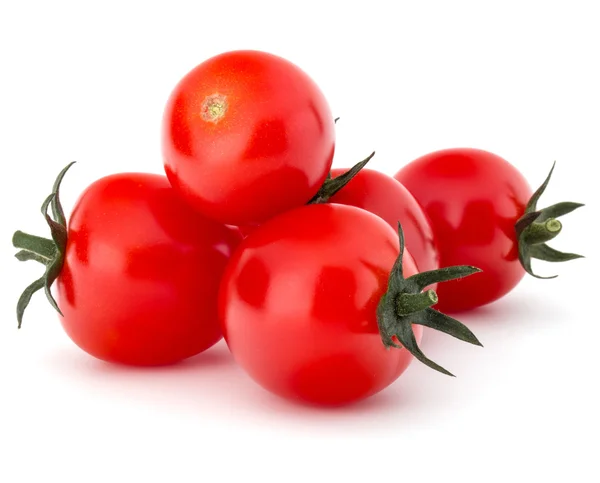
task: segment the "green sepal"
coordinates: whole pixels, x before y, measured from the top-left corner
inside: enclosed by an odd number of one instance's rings
[[[545,244],[539,244],[531,247],[529,253],[530,257],[545,261],[549,261],[553,262],[558,261],[566,261],[573,260],[578,258],[582,258],[584,256],[578,254],[561,252],[552,248]]]
[[[60,202],[59,192],[62,181],[66,173],[75,162],[74,161],[65,166],[58,175],[54,183],[53,187],[52,192],[54,196],[52,200],[51,205],[53,216],[56,221],[59,225],[66,227],[67,223],[62,206]]]
[[[461,322],[430,307],[437,301],[437,297],[432,290],[422,293],[423,288],[433,284],[462,278],[481,271],[480,269],[470,266],[460,266],[450,267],[419,273],[407,278],[403,274],[404,235],[400,223],[398,223],[398,233],[400,252],[390,272],[387,291],[382,297],[378,305],[377,312],[378,326],[383,343],[386,348],[406,348],[415,358],[431,368],[446,375],[453,376],[449,371],[431,360],[423,353],[417,344],[413,329],[413,324],[423,325],[445,333],[465,342],[482,346],[476,336]],[[410,306],[402,297],[414,299],[414,312],[406,313],[405,307]]]
[[[429,271],[421,272],[414,275],[409,278],[411,284],[414,285],[415,289],[421,291],[426,287],[438,283],[449,281],[468,276],[481,271],[480,269],[470,266],[452,266]]]
[[[43,276],[31,284],[24,290],[17,303],[17,319],[19,329],[22,324],[23,315],[34,293],[43,289],[49,302],[62,317],[62,313],[51,292],[51,286],[59,275],[63,266],[67,242],[67,223],[59,197],[60,185],[65,174],[74,163],[74,161],[61,170],[54,183],[52,193],[46,197],[41,207],[41,211],[50,229],[52,240],[18,231],[14,233],[12,241],[14,247],[21,250],[14,256],[20,261],[37,261],[45,266],[45,271]],[[53,217],[48,214],[48,210],[51,206]]]
[[[20,261],[36,261],[42,264],[42,265],[46,265],[48,260],[36,253],[25,250],[21,250],[15,254],[15,258],[16,258]]]
[[[35,281],[26,288],[21,295],[18,301],[17,306],[17,310],[18,328],[21,328],[23,314],[30,301],[33,294],[44,287],[45,283],[45,275]]]
[[[482,346],[482,345],[475,335],[461,322],[445,314],[431,308],[427,308],[423,314],[417,314],[417,318],[412,322],[421,325],[426,326],[445,333],[458,339],[475,345]]]
[[[519,260],[525,271],[536,278],[545,279],[557,278],[555,276],[541,276],[534,273],[531,264],[532,257],[538,259],[550,262],[562,262],[582,257],[581,255],[570,253],[564,253],[551,248],[545,244],[559,234],[561,225],[556,225],[555,220],[585,205],[574,202],[561,202],[542,209],[537,209],[537,204],[548,185],[555,167],[556,162],[554,162],[550,171],[543,183],[534,193],[527,204],[524,215],[515,223],[515,230],[518,242],[518,250]],[[553,225],[560,227],[553,230],[547,228]]]
[[[585,205],[581,203],[571,202],[561,202],[550,206],[539,211],[540,215],[536,221],[540,222],[545,221],[551,218],[557,218],[564,215],[570,213],[576,209]]]
[[[319,190],[311,200],[306,204],[316,204],[325,203],[338,192],[349,183],[372,158],[376,154],[373,152],[364,160],[356,164],[348,171],[334,178],[332,178],[330,173]]]

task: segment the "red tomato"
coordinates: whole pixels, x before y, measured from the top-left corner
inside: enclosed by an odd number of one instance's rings
[[[444,311],[459,311],[487,304],[501,297],[514,288],[525,274],[519,260],[518,243],[514,224],[523,215],[532,191],[521,173],[504,159],[494,154],[481,150],[464,148],[443,150],[426,155],[410,163],[399,171],[395,176],[414,196],[429,217],[438,244],[441,266],[464,264],[474,265],[482,269],[482,273],[464,280],[451,282],[441,285],[438,289],[440,301],[437,307]]]
[[[312,198],[324,181],[330,168],[334,152],[334,121],[326,100],[316,84],[297,66],[277,56],[257,51],[233,51],[211,58],[196,67],[181,80],[172,93],[165,110],[163,122],[163,150],[166,173],[174,188],[196,209],[207,216],[226,224],[241,225],[260,223],[279,213],[304,204]]]
[[[415,260],[419,271],[434,270],[439,268],[439,258],[435,239],[428,219],[424,212],[412,195],[403,185],[393,178],[374,170],[363,168],[350,182],[328,201],[332,203],[339,203],[359,207],[377,215],[387,222],[393,229],[397,229],[398,221],[402,224],[408,250]],[[342,169],[332,169],[331,174],[334,178],[341,175],[348,170]]]
[[[157,365],[173,363],[201,352],[216,343],[221,337],[216,300],[221,277],[231,253],[242,237],[237,231],[201,216],[181,201],[163,175],[127,173],[109,176],[96,181],[84,191],[75,205],[69,223],[64,263],[57,279],[58,305],[62,312],[61,322],[69,337],[86,352],[105,361],[136,365]]]
[[[387,288],[389,272],[399,252],[397,235],[382,219],[361,209],[341,205],[319,204],[304,207],[288,212],[265,223],[244,240],[232,257],[223,279],[219,303],[225,339],[236,361],[263,387],[284,397],[320,404],[341,404],[361,399],[380,391],[398,378],[410,363],[412,356],[406,349],[386,350],[379,334],[376,312],[378,303]],[[412,258],[404,252],[404,274],[411,275],[418,272]],[[420,340],[423,328],[414,326],[415,337]]]

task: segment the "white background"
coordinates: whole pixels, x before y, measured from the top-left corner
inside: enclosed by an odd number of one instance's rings
[[[399,2],[174,1],[162,2],[2,2],[0,9],[0,143],[1,175],[0,460],[0,481],[124,482],[251,481],[453,481],[598,481],[598,348],[600,333],[596,294],[598,201],[597,176],[600,153],[600,18],[595,1]],[[560,273],[558,280],[542,281],[527,278],[505,299],[463,317],[482,340],[483,350],[431,333],[422,345],[429,355],[459,376],[452,380],[415,363],[391,388],[363,403],[339,410],[319,410],[293,405],[262,391],[234,365],[223,343],[179,366],[150,370],[117,367],[96,361],[77,349],[63,333],[56,315],[40,293],[34,299],[18,332],[13,308],[22,289],[39,274],[39,266],[16,262],[9,239],[16,228],[44,235],[46,229],[38,210],[57,172],[70,160],[79,161],[65,179],[63,201],[68,211],[81,190],[96,178],[117,171],[162,172],[159,137],[161,112],[171,88],[189,69],[214,54],[237,48],[261,49],[282,55],[305,69],[322,88],[339,120],[335,166],[348,166],[376,149],[372,166],[390,174],[412,159],[438,148],[469,146],[491,150],[517,165],[534,187],[543,180],[553,160],[558,161],[554,179],[541,202],[580,201],[588,206],[564,218],[564,231],[552,246],[586,254],[588,258],[558,265],[537,265],[542,274]]]

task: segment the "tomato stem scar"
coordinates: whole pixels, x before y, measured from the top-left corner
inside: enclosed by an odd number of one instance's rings
[[[228,104],[227,97],[219,93],[215,93],[206,97],[203,102],[201,108],[201,113],[202,119],[208,122],[217,123],[224,117],[228,109]]]

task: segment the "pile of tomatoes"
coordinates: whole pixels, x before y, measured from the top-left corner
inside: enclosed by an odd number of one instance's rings
[[[558,218],[582,205],[566,201],[540,210],[536,205],[550,178],[534,193],[514,166],[492,153],[475,149],[452,149],[431,153],[403,166],[393,178],[365,167],[370,157],[349,170],[331,169],[335,146],[335,121],[323,93],[305,72],[283,58],[257,51],[231,51],[207,60],[188,73],[173,90],[164,111],[162,141],[166,176],[141,173],[118,173],[93,182],[80,196],[67,223],[58,194],[69,164],[59,175],[41,210],[51,230],[51,239],[16,232],[13,239],[19,261],[35,260],[46,267],[43,276],[26,288],[17,305],[19,327],[32,294],[43,289],[70,338],[85,352],[108,362],[137,365],[172,364],[211,348],[223,335],[234,358],[253,379],[272,392],[293,400],[326,405],[346,404],[373,395],[396,380],[414,358],[443,373],[451,374],[426,356],[419,347],[425,326],[473,344],[480,344],[472,331],[446,313],[468,310],[494,301],[511,291],[531,268],[531,259],[566,261],[579,255],[559,252],[545,244],[562,230]]]

